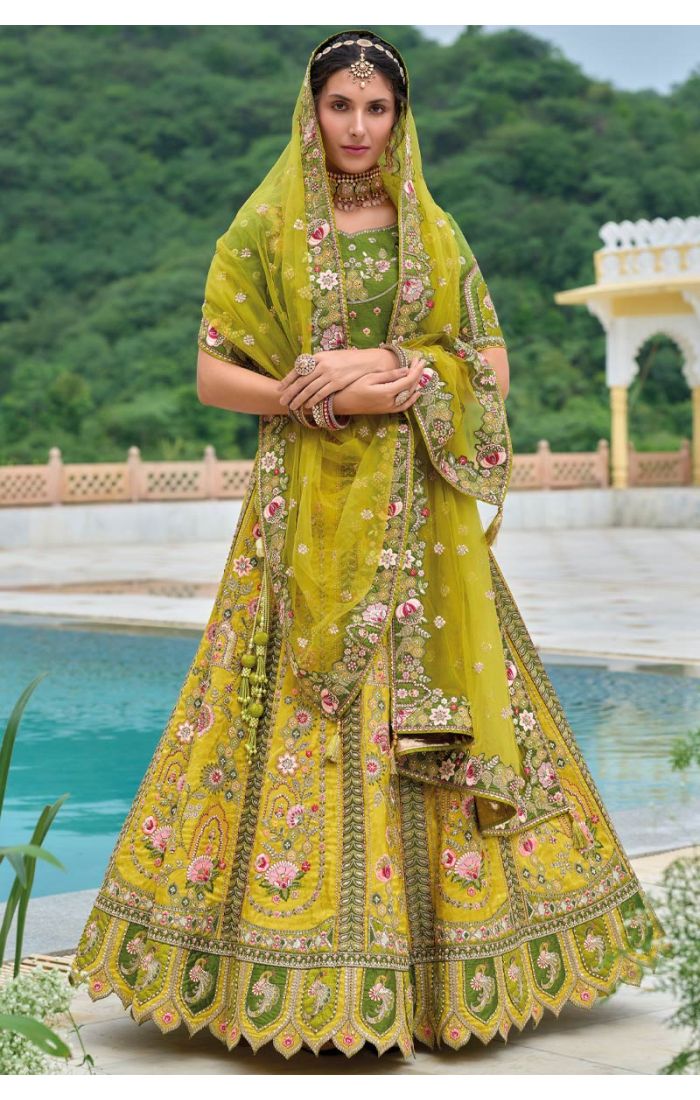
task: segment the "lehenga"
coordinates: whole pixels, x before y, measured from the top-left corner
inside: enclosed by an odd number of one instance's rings
[[[244,749],[239,706],[240,656],[261,584],[261,564],[256,552],[255,472],[246,494],[216,599],[184,684],[121,831],[74,957],[71,982],[86,982],[93,1001],[115,991],[138,1022],[151,1018],[164,1033],[184,1023],[191,1034],[206,1026],[231,1050],[244,1037],[256,1052],[267,1041],[288,1058],[304,1044],[316,1051],[329,1039],[350,1056],[369,1040],[380,1054],[395,1044],[410,1058],[416,1039],[430,1047],[460,1048],[473,1034],[486,1042],[569,1002],[586,1008],[624,982],[637,984],[660,950],[662,933],[611,824],[541,660],[490,548],[492,590],[510,675],[513,709],[523,730],[539,730],[549,753],[536,765],[543,788],[559,784],[571,809],[545,816],[531,829],[503,837],[480,834],[468,782],[456,783],[451,753],[433,754],[434,774],[416,777],[391,765],[389,756],[392,677],[390,645],[380,646],[357,699],[344,719],[339,760],[331,762],[325,753],[338,721],[301,703],[273,607],[267,659],[269,701],[251,760]],[[397,282],[397,229],[391,226],[340,235],[353,345],[376,346],[383,337]],[[476,348],[503,345],[503,334],[477,265],[463,318]],[[437,490],[424,447],[414,457],[429,495]],[[225,360],[227,347],[213,344],[203,323],[199,346]]]

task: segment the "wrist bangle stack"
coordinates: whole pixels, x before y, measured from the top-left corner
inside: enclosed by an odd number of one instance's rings
[[[333,394],[330,394],[314,405],[312,410],[314,419],[319,428],[323,427],[334,431],[347,427],[350,421],[350,414],[343,415],[338,418],[333,411]]]
[[[298,409],[288,408],[289,413],[298,423],[307,428],[315,429],[319,426],[312,421],[307,420],[306,412],[302,405],[297,408]]]

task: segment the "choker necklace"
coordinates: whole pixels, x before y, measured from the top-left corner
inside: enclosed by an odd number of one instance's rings
[[[372,169],[358,174],[341,173],[328,170],[327,173],[333,202],[340,210],[351,210],[357,207],[368,207],[382,205],[389,197],[383,185],[379,164]]]

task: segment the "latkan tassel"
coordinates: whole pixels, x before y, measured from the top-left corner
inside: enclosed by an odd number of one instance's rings
[[[586,851],[591,845],[590,837],[586,835],[578,818],[572,813],[570,813],[572,824],[572,840],[575,848],[580,851]]]
[[[324,759],[338,763],[340,748],[340,737],[338,731],[336,730],[331,737],[325,750]]]
[[[246,653],[241,657],[242,669],[242,679],[237,697],[241,707],[241,719],[248,728],[248,735],[244,745],[250,758],[257,750],[257,728],[264,711],[264,700],[268,678],[266,674],[267,646],[269,639],[269,606],[267,574],[263,564],[263,577],[251,636],[249,640]]]
[[[492,545],[501,527],[503,516],[503,506],[500,505],[496,514],[493,518],[485,532],[485,537],[488,545]]]
[[[398,735],[392,730],[390,735],[389,764],[389,769],[390,775],[394,775],[398,774],[396,758],[396,752],[398,741]]]

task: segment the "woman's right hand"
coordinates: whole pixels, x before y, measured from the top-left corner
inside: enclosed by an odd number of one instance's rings
[[[333,399],[333,411],[339,415],[354,414],[385,414],[405,411],[413,405],[422,392],[418,382],[427,362],[419,356],[414,358],[407,374],[399,367],[389,371],[363,375],[335,393]],[[411,391],[409,397],[400,404],[395,404],[395,396],[404,389]]]

